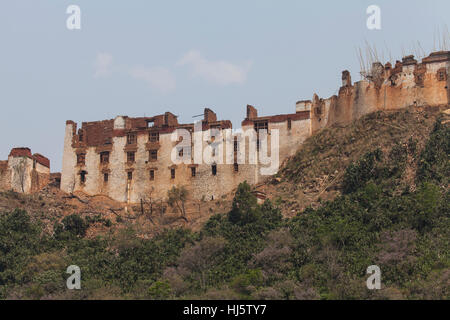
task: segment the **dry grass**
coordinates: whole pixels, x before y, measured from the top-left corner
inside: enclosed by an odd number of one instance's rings
[[[367,152],[380,148],[386,156],[396,144],[407,144],[410,139],[417,142],[417,151],[422,150],[435,121],[441,110],[437,108],[411,108],[389,112],[378,112],[367,115],[349,125],[342,127],[337,126],[325,129],[318,134],[308,139],[295,156],[288,160],[285,166],[280,170],[277,181],[272,180],[273,184],[269,183],[264,188],[269,197],[280,202],[284,216],[293,216],[308,206],[317,207],[322,201],[334,199],[339,194],[343,176],[347,166]],[[415,159],[408,157],[404,177],[404,184],[410,184],[413,188],[417,163]]]

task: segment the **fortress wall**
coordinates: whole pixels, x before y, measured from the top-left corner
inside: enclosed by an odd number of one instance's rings
[[[311,132],[314,133],[324,128],[329,126],[335,122],[337,103],[337,99],[335,95],[327,99],[321,99],[315,94],[312,101],[311,116]]]
[[[269,123],[269,131],[276,129],[279,133],[279,150],[280,160],[290,156],[293,156],[297,150],[298,146],[304,142],[311,134],[311,119],[303,119],[301,120],[291,120],[291,129],[288,129],[287,121],[273,123]],[[272,143],[271,139],[268,140]]]
[[[168,112],[164,114],[149,118],[135,118],[121,117],[111,120],[83,123],[77,134],[75,122],[68,121],[66,129],[61,187],[64,191],[79,190],[91,194],[105,194],[118,201],[137,203],[142,199],[166,199],[168,190],[175,186],[185,186],[195,199],[215,199],[234,190],[238,184],[246,180],[251,184],[260,183],[268,177],[262,173],[268,166],[249,162],[249,139],[240,140],[239,145],[240,152],[245,152],[245,163],[239,163],[237,169],[232,163],[226,163],[226,153],[227,143],[223,145],[222,164],[216,159],[217,174],[213,174],[212,163],[191,164],[191,162],[175,164],[172,160],[171,153],[179,141],[175,142],[171,140],[172,132],[178,128],[193,130],[195,124],[178,124],[176,116]],[[397,109],[415,105],[443,106],[449,103],[450,92],[448,75],[449,71],[450,53],[441,52],[430,55],[419,63],[411,56],[403,58],[402,62],[398,61],[393,69],[389,63],[384,66],[379,63],[374,63],[371,73],[365,79],[352,84],[350,73],[345,70],[342,75],[342,85],[338,95],[323,100],[316,95],[311,99],[296,102],[296,113],[292,114],[258,117],[258,110],[252,106],[247,105],[247,116],[242,123],[242,131],[256,135],[256,128],[262,126],[268,129],[269,157],[271,144],[277,129],[279,134],[279,144],[272,150],[279,153],[279,166],[286,159],[294,154],[308,137],[324,128],[337,124],[344,125],[364,115],[375,111]],[[231,128],[230,121],[217,121],[217,116],[211,109],[205,109],[202,130],[206,131],[216,127],[223,129]],[[100,163],[100,153],[104,151],[109,151],[109,163],[104,164]],[[137,141],[131,145],[127,143],[127,134],[131,132],[136,133]],[[159,132],[159,142],[149,142],[149,132]],[[77,153],[86,153],[85,164],[77,164]],[[127,162],[127,151],[135,152],[135,161],[131,163]],[[151,160],[148,153],[152,149],[157,149],[157,160]],[[86,171],[86,182],[80,183],[80,174]],[[203,151],[213,141],[202,141]],[[438,75],[441,70],[445,70],[445,79]],[[150,170],[154,170],[154,180],[150,180]],[[175,169],[175,178],[171,177],[171,169]],[[104,181],[104,174],[108,174],[108,182]],[[230,142],[228,147],[234,149],[234,143]],[[127,179],[130,171],[133,179]],[[261,160],[259,153],[255,161]],[[195,166],[195,177],[191,175]]]
[[[399,109],[411,106],[439,106],[448,105],[450,101],[449,86],[450,53],[443,53],[430,54],[430,57],[424,58],[422,63],[417,63],[412,56],[403,58],[403,64],[398,61],[394,70],[387,64],[381,71],[380,64],[375,63],[374,68],[377,73],[372,80],[361,80],[352,85],[348,71],[343,71],[343,85],[340,89],[338,96],[327,99],[319,99],[315,94],[313,98],[311,112],[313,133],[327,126],[335,124],[346,124],[366,114],[377,111]],[[446,70],[446,80],[439,80],[438,74],[439,70]],[[329,119],[325,120],[327,114]],[[326,105],[329,99],[329,106]]]
[[[447,104],[450,103],[449,86],[449,78],[448,76],[450,72],[450,62],[442,62],[438,63],[432,63],[426,64],[426,74],[424,82],[425,88],[423,89],[423,93],[422,97],[423,101],[431,105],[443,105],[447,100]],[[438,80],[437,72],[442,69],[446,69],[446,79],[443,81]]]
[[[50,168],[36,161],[35,160],[34,167],[31,171],[31,192],[36,192],[40,190],[49,184],[50,180]]]
[[[13,148],[10,153],[7,161],[0,161],[0,190],[11,190],[22,193],[30,193],[39,191],[49,183],[50,173],[50,161],[45,157],[39,154],[32,155],[29,148],[22,147],[20,148]]]
[[[23,157],[9,156],[8,161],[8,165],[10,169],[11,173],[11,189],[16,192],[25,193],[30,193],[32,189],[32,180],[33,160],[27,157]]]

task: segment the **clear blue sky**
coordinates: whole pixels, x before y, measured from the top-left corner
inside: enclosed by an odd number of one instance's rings
[[[294,112],[296,100],[310,99],[314,92],[325,98],[335,94],[341,82],[341,70],[351,70],[353,80],[359,80],[359,63],[354,49],[367,41],[381,50],[387,47],[395,60],[419,40],[426,51],[432,50],[435,29],[450,25],[450,1],[378,0],[315,1],[215,0],[200,1],[93,0],[1,0],[0,5],[0,136],[0,159],[5,159],[13,146],[28,146],[52,159],[52,171],[59,171],[61,167],[65,121],[69,119],[77,122],[110,119],[117,115],[148,116],[170,111],[178,115],[181,122],[193,122],[192,116],[202,113],[204,107],[211,107],[221,119],[230,119],[236,129],[244,117],[246,104],[254,104],[264,115]],[[71,3],[81,7],[81,30],[67,30],[66,25],[66,9]],[[381,7],[381,30],[368,30],[366,9],[371,3]]]

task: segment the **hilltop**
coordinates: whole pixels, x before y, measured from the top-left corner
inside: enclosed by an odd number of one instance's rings
[[[414,107],[400,110],[375,112],[344,126],[332,126],[309,138],[293,157],[286,160],[278,174],[255,188],[243,182],[233,193],[215,201],[188,201],[186,218],[174,208],[167,207],[167,212],[154,212],[144,205],[125,209],[123,205],[105,197],[89,197],[81,193],[69,195],[50,187],[35,195],[21,195],[10,192],[0,193],[0,249],[4,255],[0,260],[0,293],[3,298],[86,299],[90,298],[211,299],[378,299],[448,299],[450,284],[449,232],[450,228],[449,167],[450,142],[449,114],[442,109]],[[68,292],[65,288],[65,267],[70,264],[78,264],[83,271],[83,290]],[[365,286],[365,269],[372,264],[379,265],[383,273],[382,291],[369,291]],[[268,199],[264,204],[258,204],[254,193],[255,189],[264,192]]]

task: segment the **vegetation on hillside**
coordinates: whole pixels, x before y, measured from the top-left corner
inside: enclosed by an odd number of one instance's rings
[[[168,230],[151,239],[139,238],[131,226],[118,234],[90,239],[85,237],[86,229],[90,222],[77,216],[68,216],[56,226],[52,235],[43,232],[40,224],[31,220],[25,211],[17,210],[0,215],[0,298],[59,299],[90,299],[125,298],[152,299],[369,299],[450,299],[450,203],[449,180],[450,128],[438,118],[427,141],[419,141],[412,138],[406,141],[396,141],[390,149],[376,148],[367,150],[345,167],[338,187],[341,193],[331,201],[324,201],[316,208],[309,207],[299,212],[292,218],[284,218],[276,203],[267,200],[260,205],[247,182],[238,186],[230,212],[212,216],[198,233],[185,229]],[[376,264],[382,270],[382,289],[373,291],[366,288],[366,267]],[[66,267],[74,264],[81,268],[82,290],[67,290],[65,286],[67,277]],[[288,165],[286,174],[293,179],[301,180],[294,173],[304,159],[299,154]],[[411,180],[414,176],[414,187],[405,183]]]

